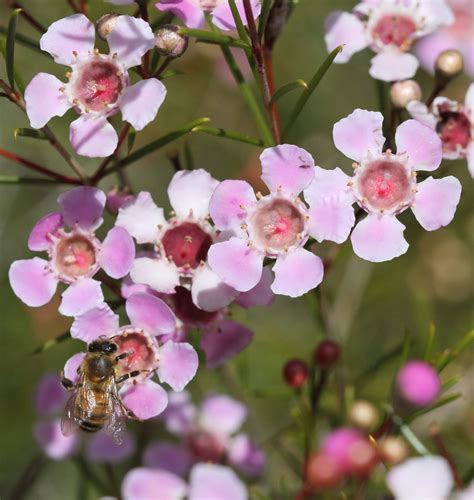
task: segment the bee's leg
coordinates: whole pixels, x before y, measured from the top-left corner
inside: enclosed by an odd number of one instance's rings
[[[117,362],[133,354],[133,351],[128,351],[120,354],[115,357],[115,361]]]
[[[119,384],[129,379],[137,376],[143,373],[150,373],[150,370],[135,370],[120,376],[116,379],[116,383]]]
[[[69,391],[73,390],[75,386],[75,384],[69,379],[64,376],[64,371],[62,371],[61,374],[61,383],[64,388]]]

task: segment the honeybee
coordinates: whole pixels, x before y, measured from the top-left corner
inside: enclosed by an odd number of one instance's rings
[[[136,370],[116,377],[116,368],[120,360],[131,354],[127,352],[117,355],[118,345],[110,339],[103,337],[89,344],[87,353],[78,369],[79,381],[75,383],[62,376],[62,386],[73,392],[66,405],[61,422],[62,433],[66,436],[73,434],[79,428],[89,432],[96,432],[103,429],[108,433],[117,444],[122,444],[124,435],[126,418],[136,418],[133,413],[124,406],[118,394],[118,385],[128,379],[136,376],[142,371]]]

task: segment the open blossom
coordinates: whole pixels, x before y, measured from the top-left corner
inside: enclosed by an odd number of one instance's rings
[[[309,189],[316,195],[321,191],[339,201],[334,207],[334,219],[340,224],[348,221],[347,207],[356,202],[368,215],[357,224],[352,232],[351,239],[354,251],[361,258],[375,262],[388,261],[407,252],[408,244],[403,235],[405,226],[395,217],[409,207],[423,228],[429,231],[435,230],[450,223],[454,216],[461,195],[461,184],[454,176],[435,179],[431,176],[417,184],[416,175],[417,170],[434,171],[440,165],[442,157],[441,141],[435,131],[414,120],[407,120],[396,129],[395,140],[398,149],[396,154],[389,150],[382,152],[385,141],[382,131],[383,115],[378,112],[356,109],[354,112],[334,125],[333,136],[336,147],[346,156],[354,160],[354,173],[351,178],[338,168],[331,170],[318,169],[315,180]]]
[[[212,269],[230,286],[242,292],[252,289],[261,280],[264,258],[277,259],[273,269],[275,277],[270,289],[275,293],[295,297],[300,296],[319,285],[323,278],[323,264],[320,258],[303,247],[310,235],[316,237],[321,227],[330,222],[322,212],[320,218],[313,216],[315,208],[320,199],[310,200],[310,210],[299,197],[299,193],[311,183],[315,174],[314,161],[308,152],[296,146],[285,144],[264,150],[260,157],[262,165],[262,179],[271,191],[267,196],[255,195],[250,185],[246,181],[226,180],[220,183],[212,196],[209,211],[217,229],[235,234],[228,241],[215,243],[209,250],[209,263]]]
[[[471,176],[474,177],[474,84],[471,84],[466,94],[464,105],[444,97],[436,97],[429,109],[424,103],[417,101],[412,101],[407,105],[407,109],[412,117],[436,131],[441,138],[443,150],[443,158],[452,160],[457,159],[467,159],[468,167]]]
[[[228,0],[160,0],[156,5],[157,9],[166,12],[171,12],[183,21],[188,28],[202,28],[205,22],[205,14],[208,13],[212,16],[212,23],[219,28],[226,31],[234,30],[236,26]],[[255,19],[260,15],[261,5],[260,0],[251,0],[252,11]],[[243,4],[243,0],[236,0],[236,5],[243,23],[247,25],[245,12]]]
[[[174,213],[170,220],[165,219],[163,209],[156,206],[148,192],[140,192],[135,201],[120,209],[116,225],[126,228],[139,244],[152,243],[156,252],[150,256],[143,256],[136,259],[130,274],[131,278],[135,283],[144,284],[161,293],[174,293],[176,287],[184,286],[190,289],[194,304],[207,311],[215,311],[227,305],[238,293],[224,283],[207,265],[208,248],[220,237],[208,221],[209,201],[218,181],[211,177],[203,168],[191,171],[179,171],[173,177],[168,188],[168,194]]]
[[[159,298],[146,294],[137,293],[126,300],[125,308],[131,324],[119,328],[119,317],[106,305],[88,311],[75,319],[70,331],[72,337],[90,343],[102,336],[110,337],[118,347],[117,354],[128,353],[126,357],[119,361],[116,377],[135,371],[140,371],[139,375],[125,381],[120,389],[120,396],[125,406],[131,410],[138,419],[142,420],[154,417],[162,412],[168,404],[167,392],[157,383],[150,380],[156,372],[161,382],[167,383],[176,391],[181,391],[195,375],[198,365],[198,357],[193,347],[187,343],[168,341],[162,342],[160,337],[175,331],[175,317],[167,305]],[[80,353],[69,359],[64,368],[65,377],[73,381],[77,380],[77,368],[86,354]]]
[[[474,77],[474,46],[472,38],[474,27],[474,12],[472,0],[447,0],[454,13],[455,18],[455,22],[448,26],[441,27],[431,34],[418,41],[414,47],[414,51],[424,69],[434,74],[436,60],[439,54],[444,51],[450,49],[456,49],[463,55],[464,59],[465,71],[471,78]]]
[[[177,444],[166,441],[158,441],[150,444],[145,451],[144,460],[145,465],[160,469],[164,469],[179,475],[186,475],[191,465],[198,462],[217,463],[227,463],[248,476],[257,476],[262,473],[265,463],[265,457],[262,451],[255,445],[247,434],[239,431],[247,416],[247,408],[241,403],[225,395],[214,395],[206,397],[198,409],[190,400],[189,393],[169,393],[169,406],[160,418],[164,420],[167,430],[181,438],[181,442]]]
[[[114,279],[122,278],[130,271],[135,255],[135,250],[133,240],[126,230],[120,227],[113,227],[102,242],[97,237],[95,232],[103,222],[102,215],[107,196],[100,190],[92,187],[77,187],[60,195],[57,200],[61,211],[51,213],[40,219],[32,230],[28,240],[28,248],[33,251],[44,251],[48,253],[48,261],[37,257],[26,260],[19,260],[12,263],[9,273],[10,283],[16,295],[26,304],[33,307],[44,305],[52,298],[60,281],[70,286],[62,293],[62,300],[59,310],[62,315],[77,316],[102,303],[104,299],[99,282],[91,278],[101,269]]]
[[[95,36],[94,26],[83,14],[75,14],[53,23],[39,41],[42,50],[49,52],[57,63],[70,66],[72,70],[67,73],[68,82],[64,83],[54,76],[46,73],[39,73],[34,77],[25,90],[26,109],[32,128],[43,128],[53,116],[62,116],[72,107],[81,115],[70,125],[70,143],[77,154],[92,157],[105,157],[113,154],[118,142],[117,133],[107,119],[121,110],[124,119],[137,130],[141,130],[154,119],[166,95],[166,89],[160,81],[154,78],[146,79],[132,85],[127,70],[140,64],[142,56],[154,46],[154,37],[150,26],[143,20],[128,16],[120,16],[107,39],[110,50],[109,54],[101,54],[94,48]]]
[[[435,31],[441,26],[446,26],[454,23],[454,16],[451,10],[444,0],[364,0],[355,6],[352,13],[337,11],[330,14],[326,21],[326,31],[325,40],[329,52],[341,44],[345,45],[343,51],[336,57],[335,62],[344,63],[348,61],[353,54],[368,47],[377,54],[371,61],[370,74],[373,78],[386,81],[392,81],[412,78],[415,74],[419,64],[416,57],[408,52],[415,41]]]
[[[180,477],[168,471],[144,467],[134,468],[127,473],[122,483],[122,497],[126,500],[181,500],[185,499],[192,500],[247,500],[248,496],[245,486],[232,469],[221,465],[211,464],[197,464],[192,468],[188,484]]]

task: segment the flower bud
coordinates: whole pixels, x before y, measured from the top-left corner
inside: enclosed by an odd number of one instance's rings
[[[168,24],[169,25],[163,25],[155,34],[155,47],[159,54],[171,58],[177,58],[183,55],[188,46],[188,37],[178,33],[179,27],[180,26]]]
[[[387,436],[379,441],[378,445],[380,454],[383,460],[389,464],[394,465],[403,462],[409,455],[410,451],[406,442],[402,437],[398,436]]]
[[[350,467],[350,471],[357,476],[368,476],[379,462],[379,455],[375,447],[368,439],[364,438],[352,446],[349,451],[348,456]]]
[[[308,460],[306,466],[306,480],[309,487],[316,490],[331,488],[338,484],[342,477],[342,472],[338,465],[337,461],[329,455],[321,452],[318,452],[311,455]]]
[[[114,187],[107,193],[106,202],[106,207],[109,212],[113,215],[117,215],[120,208],[132,201],[135,197],[128,188],[124,188]]]
[[[422,96],[421,88],[417,82],[413,80],[405,80],[396,82],[391,86],[390,91],[390,97],[393,105],[398,108],[405,108],[409,102],[414,100],[418,101],[421,100]]]
[[[96,31],[99,37],[100,38],[105,41],[110,34],[114,28],[119,16],[118,14],[112,13],[107,13],[100,17],[96,22]]]
[[[335,342],[330,340],[326,340],[319,343],[315,350],[314,357],[315,363],[322,369],[326,369],[338,361],[340,357],[340,348],[339,344]]]
[[[283,371],[283,376],[285,383],[289,386],[293,388],[299,388],[304,385],[308,377],[309,370],[307,364],[304,360],[298,359],[292,359],[287,362],[284,366]]]
[[[352,406],[349,413],[349,418],[351,422],[354,426],[366,431],[370,431],[375,428],[375,427],[379,421],[379,413],[375,406],[371,403],[367,401],[363,400],[356,400]]]
[[[464,59],[462,54],[457,50],[453,49],[449,49],[440,53],[436,60],[435,67],[436,76],[441,78],[449,80],[454,78],[463,72],[464,68]]]
[[[438,397],[441,391],[441,382],[437,371],[429,364],[423,361],[412,360],[406,363],[399,371],[396,377],[396,397],[400,399],[402,404],[404,403],[409,406],[418,407],[425,407],[433,403]]]

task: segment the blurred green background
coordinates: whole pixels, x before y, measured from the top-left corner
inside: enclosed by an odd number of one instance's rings
[[[321,291],[327,306],[331,337],[343,343],[343,361],[323,399],[323,407],[331,410],[342,423],[344,417],[338,399],[343,382],[351,383],[383,355],[400,344],[407,331],[414,341],[413,355],[421,355],[430,322],[436,324],[435,348],[440,351],[455,344],[472,326],[472,304],[474,223],[472,182],[464,161],[444,163],[443,170],[458,177],[463,185],[463,195],[453,224],[431,234],[421,229],[409,210],[402,217],[410,247],[407,254],[393,261],[374,265],[354,257],[347,242],[338,264],[328,272]],[[1,285],[1,431],[0,496],[4,499],[38,450],[30,432],[36,417],[32,408],[32,391],[41,374],[60,371],[66,358],[84,347],[80,342],[69,340],[37,356],[31,353],[37,346],[67,329],[70,322],[57,314],[58,301],[38,309],[27,308],[12,293],[6,276],[12,260],[31,257],[25,242],[36,219],[56,208],[56,198],[62,187],[0,185]],[[296,300],[279,297],[271,307],[245,311],[233,309],[234,316],[256,331],[252,345],[232,362],[227,372],[206,370],[204,363],[188,389],[196,395],[223,390],[237,397],[244,396],[250,405],[252,418],[248,425],[269,455],[269,465],[263,482],[265,491],[284,499],[300,482],[283,457],[287,451],[301,457],[301,443],[290,433],[274,437],[290,423],[295,401],[291,392],[282,384],[281,367],[289,357],[309,358],[322,333],[314,301],[306,297]],[[136,148],[189,121],[202,116],[210,117],[213,125],[257,136],[254,124],[235,86],[221,76],[222,58],[218,47],[192,43],[184,57],[172,65],[183,73],[164,81],[169,93],[154,123],[137,136]],[[321,167],[351,170],[350,161],[337,152],[332,143],[332,124],[356,108],[379,109],[376,87],[368,72],[369,51],[355,55],[348,64],[332,67],[300,116],[288,140],[309,150]],[[258,184],[260,149],[196,133],[141,160],[128,169],[134,190],[150,190],[158,204],[167,207],[166,187],[174,171],[167,155],[188,144],[196,166],[210,171],[218,179],[242,176]],[[348,10],[356,3],[348,0],[301,0],[275,48],[274,67],[278,87],[297,78],[308,80],[327,55],[323,40],[324,18],[334,9]],[[441,421],[447,444],[463,473],[474,462],[473,351],[469,349],[443,373],[443,380],[463,372],[467,377],[454,390],[463,392],[462,399],[416,423],[414,427],[423,440],[430,420]],[[6,99],[0,99],[0,147],[69,175],[66,163],[46,142],[13,137],[13,128],[30,126],[25,115]],[[70,461],[48,462],[26,497],[33,499],[69,499],[83,496],[98,497],[92,488],[81,494],[79,469]],[[63,79],[65,68],[55,64],[50,57],[16,45],[16,67],[26,83],[39,71],[49,72]],[[386,400],[397,365],[396,357],[355,388],[355,395],[379,403]],[[24,4],[45,26],[71,13],[66,1],[24,0]],[[75,112],[71,111],[49,124],[68,147],[68,126]],[[109,11],[132,13],[133,7],[118,9],[99,0],[90,0],[92,20]],[[462,102],[469,82],[464,76],[452,83],[445,94]],[[31,174],[0,156],[0,174]],[[289,116],[297,91],[279,101],[283,120]],[[431,90],[432,78],[420,71],[417,75],[426,96]],[[20,18],[17,30],[38,40],[38,35]],[[78,158],[90,173],[100,161]],[[0,7],[1,26],[7,25],[9,12],[5,6]],[[315,251],[324,256],[333,245],[318,245]],[[117,179],[109,177],[100,186],[106,190],[114,185]],[[148,433],[159,435],[161,430],[157,424],[147,426]],[[231,377],[241,385],[238,391],[228,382]],[[325,433],[326,424],[323,418],[317,434]],[[1,62],[0,77],[5,78],[5,65]],[[109,217],[101,235],[112,222]],[[153,20],[158,13],[151,8]]]

